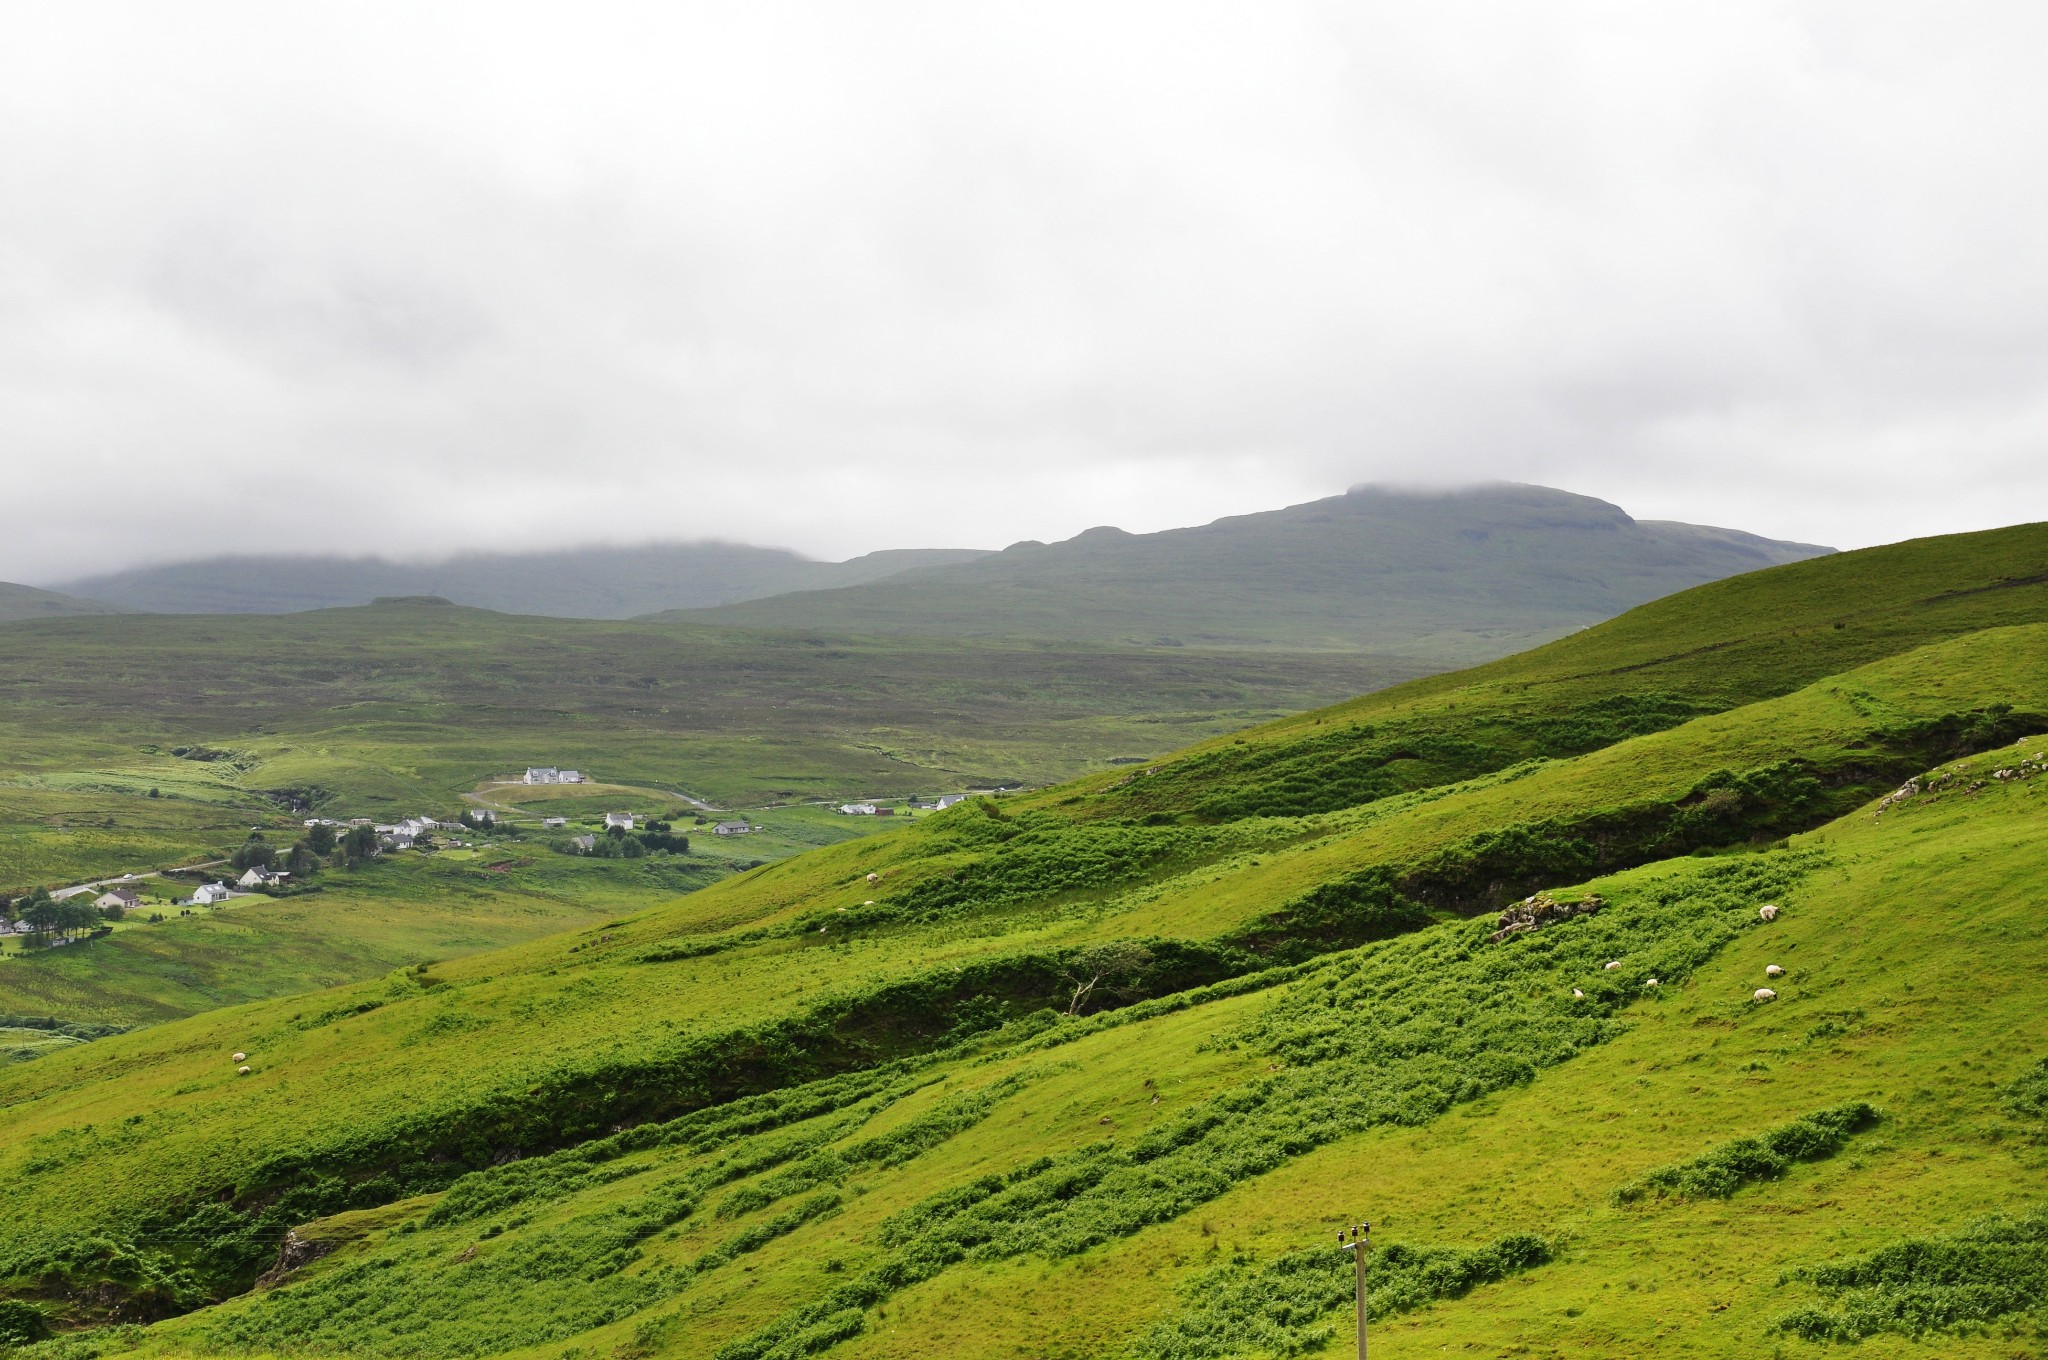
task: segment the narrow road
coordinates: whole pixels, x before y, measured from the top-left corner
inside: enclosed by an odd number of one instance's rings
[[[141,873],[132,873],[95,880],[52,891],[51,896],[53,900],[63,900],[98,888],[146,879],[161,877],[163,872],[179,873],[212,868],[228,862],[225,858],[173,868],[168,871],[153,870]]]

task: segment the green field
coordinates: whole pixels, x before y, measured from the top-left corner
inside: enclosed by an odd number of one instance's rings
[[[281,817],[287,793],[332,816],[455,815],[464,793],[535,764],[579,768],[608,783],[686,794],[726,807],[1053,782],[1127,756],[1151,757],[1196,739],[1419,674],[1417,664],[1346,655],[1216,654],[1082,644],[985,644],[761,635],[683,625],[524,618],[437,605],[401,604],[278,616],[114,616],[6,624],[0,647],[0,734],[11,756],[0,790],[0,890],[153,864],[208,849],[264,817]]]
[[[373,980],[173,1019],[0,1069],[0,1289],[70,1335],[28,1355],[683,1356],[1054,1356],[1157,1360],[1349,1353],[1348,1268],[1330,1234],[1362,1216],[1375,1222],[1378,1344],[1393,1354],[1811,1356],[1853,1339],[1859,1355],[2030,1356],[2048,1344],[2048,837],[2048,526],[1848,553],[1703,587],[1480,670],[1425,680],[1030,794],[977,799],[884,833],[773,860],[688,894],[501,949],[396,966]],[[1541,891],[1560,918],[1494,939],[1502,906]]]

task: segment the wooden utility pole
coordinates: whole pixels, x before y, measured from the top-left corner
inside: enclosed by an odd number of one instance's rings
[[[1370,1223],[1363,1223],[1348,1231],[1340,1230],[1338,1235],[1340,1248],[1354,1252],[1355,1276],[1355,1299],[1357,1326],[1357,1360],[1368,1360],[1368,1256],[1370,1248]]]

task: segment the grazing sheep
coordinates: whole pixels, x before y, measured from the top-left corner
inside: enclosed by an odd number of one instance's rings
[[[1575,988],[1572,991],[1572,995],[1574,999],[1583,999],[1585,994],[1581,989]]]
[[[238,1063],[242,1062],[246,1060],[246,1053],[238,1051],[232,1054],[232,1060]]]
[[[1653,977],[1645,980],[1642,986],[1646,989],[1655,988],[1659,986],[1659,980]]]
[[[250,1074],[251,1068],[246,1065],[238,1067],[238,1075],[246,1076]]]
[[[1766,904],[1759,908],[1759,918],[1767,923],[1776,919],[1779,909],[1776,904]]]
[[[875,872],[870,872],[866,877],[866,882],[873,883],[879,882],[880,874]]]
[[[1777,994],[1772,988],[1759,988],[1753,994],[1754,1000],[1758,1002],[1769,1002],[1777,999]]]
[[[1773,978],[1781,977],[1786,970],[1781,966],[1776,964],[1769,964],[1765,969],[1767,976]]]
[[[1618,970],[1621,966],[1621,962],[1619,959],[1610,961],[1604,965],[1604,970],[1609,971]]]

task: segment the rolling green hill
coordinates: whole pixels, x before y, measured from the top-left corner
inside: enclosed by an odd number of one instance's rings
[[[1862,1355],[1994,1356],[2035,1353],[2048,1325],[2048,925],[2038,911],[2048,877],[2048,525],[1831,556],[1704,587],[1477,671],[1425,680],[1032,795],[973,800],[899,830],[793,857],[614,921],[320,993],[229,1008],[82,1044],[0,1072],[0,1290],[20,1302],[9,1325],[91,1329],[27,1354],[471,1356],[1093,1356],[1147,1359],[1349,1353],[1348,1260],[1328,1244],[1340,1223],[1373,1220],[1379,1335],[1394,1353],[1804,1355],[1856,1338]]]
[[[0,582],[0,622],[66,616],[112,614],[126,612],[121,606],[14,583]]]
[[[1350,649],[1422,659],[1435,668],[1481,662],[1611,617],[1637,604],[1704,582],[1832,551],[1703,526],[1635,520],[1607,502],[1541,487],[1499,484],[1433,493],[1366,487],[1306,505],[1141,536],[1101,527],[1059,544],[1024,543],[973,561],[914,571],[865,585],[785,595],[678,616],[741,627],[893,635],[1085,638],[1171,645]]]
[[[703,607],[791,591],[855,585],[911,569],[972,561],[980,551],[937,549],[882,551],[840,563],[816,562],[785,550],[707,542],[620,548],[600,547],[517,553],[478,553],[429,564],[395,562],[374,557],[228,556],[139,568],[67,582],[62,588],[73,594],[135,610],[166,613],[276,613],[369,604],[378,597],[432,595],[499,612],[579,618],[619,619],[666,609]]]

